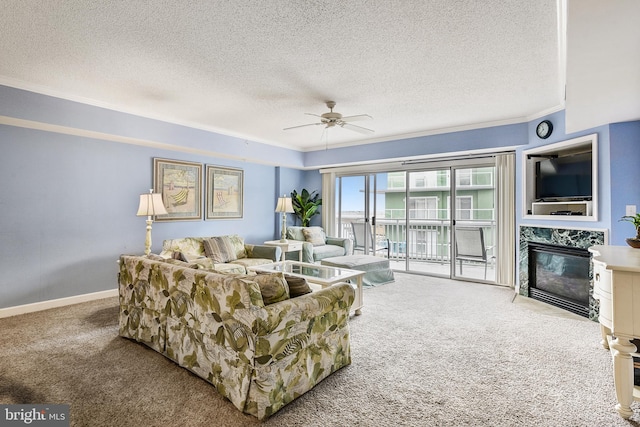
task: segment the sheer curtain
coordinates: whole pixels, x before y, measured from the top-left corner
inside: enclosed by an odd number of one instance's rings
[[[507,285],[511,287],[515,286],[516,257],[515,214],[515,153],[508,153],[496,155],[496,181],[497,197],[496,218],[498,226],[497,229],[497,249],[496,256],[497,262],[496,281],[498,284]]]
[[[335,222],[333,219],[336,213],[335,200],[336,200],[335,193],[335,173],[328,172],[326,173],[322,173],[322,206],[321,210],[322,218],[322,226],[325,231],[327,236],[337,236],[335,233]]]

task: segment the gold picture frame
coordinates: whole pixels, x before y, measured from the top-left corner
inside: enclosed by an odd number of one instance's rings
[[[158,158],[153,158],[153,182],[154,192],[162,194],[163,201],[168,214],[156,216],[156,221],[175,221],[202,220],[202,173],[203,165],[198,163]]]
[[[243,197],[244,171],[241,169],[207,165],[206,168],[206,211],[205,220],[218,219],[231,219],[243,217]]]

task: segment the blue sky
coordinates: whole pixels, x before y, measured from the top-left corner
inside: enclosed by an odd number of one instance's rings
[[[364,211],[364,176],[350,176],[348,177],[342,177],[342,211]],[[387,176],[386,172],[381,174],[377,174],[377,188],[378,192],[387,188]],[[384,194],[378,194],[377,201],[377,210],[379,211],[384,210]]]

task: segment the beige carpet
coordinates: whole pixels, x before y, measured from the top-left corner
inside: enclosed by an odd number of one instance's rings
[[[629,423],[620,418],[614,410],[615,401],[610,353],[601,348],[598,324],[521,296],[512,303],[511,289],[396,273],[396,282],[365,290],[363,315],[351,319],[352,365],[339,371],[263,423],[236,410],[231,403],[218,396],[212,386],[144,346],[117,336],[117,298],[113,298],[0,320],[0,403],[70,403],[72,425],[83,426],[312,426],[618,426],[638,425],[640,408],[634,404],[637,413]]]

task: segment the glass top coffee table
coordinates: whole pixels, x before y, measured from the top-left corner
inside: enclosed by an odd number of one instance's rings
[[[366,272],[336,267],[332,267],[309,263],[294,261],[285,261],[249,267],[248,270],[262,272],[282,272],[293,276],[305,278],[310,283],[319,285],[322,289],[340,282],[355,281],[355,299],[352,308],[356,315],[360,315],[363,304],[363,297],[362,278]]]

